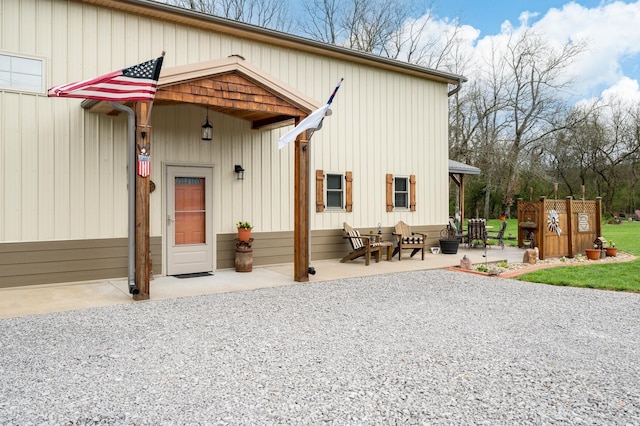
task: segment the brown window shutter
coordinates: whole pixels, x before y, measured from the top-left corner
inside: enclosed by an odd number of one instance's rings
[[[345,208],[346,212],[352,212],[352,172],[348,170],[345,174],[345,188],[346,192],[345,197],[346,199],[345,204]]]
[[[324,175],[323,170],[316,170],[316,212],[323,212],[325,208],[324,199]]]
[[[416,179],[415,175],[410,175],[410,211],[415,211],[416,209]]]
[[[393,200],[393,175],[391,174],[386,174],[386,211],[388,212],[392,212],[394,207]]]

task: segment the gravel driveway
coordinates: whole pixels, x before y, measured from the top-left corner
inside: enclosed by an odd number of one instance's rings
[[[557,287],[437,270],[433,270],[177,299],[0,320],[0,425],[248,425],[281,424],[305,425],[436,424],[584,424],[640,425],[640,294]]]

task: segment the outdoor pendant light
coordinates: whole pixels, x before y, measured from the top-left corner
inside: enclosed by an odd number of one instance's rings
[[[204,141],[211,141],[212,139],[212,126],[209,122],[208,117],[208,106],[207,109],[206,120],[205,122],[202,126],[202,134],[201,139]]]

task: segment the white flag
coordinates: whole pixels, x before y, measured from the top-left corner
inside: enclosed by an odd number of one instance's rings
[[[318,109],[312,113],[303,120],[296,126],[284,135],[279,139],[279,149],[281,149],[294,140],[298,135],[306,130],[312,129],[315,130],[319,127],[330,105],[326,103],[324,106]]]

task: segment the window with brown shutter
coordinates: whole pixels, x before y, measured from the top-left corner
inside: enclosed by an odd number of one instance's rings
[[[387,212],[395,211],[393,209],[407,209],[411,211],[416,211],[416,179],[415,175],[405,176],[394,176],[391,174],[386,174],[386,208]]]
[[[331,209],[335,210],[339,209],[348,212],[352,212],[353,206],[353,181],[352,172],[348,170],[345,174],[337,173],[326,173],[322,170],[316,170],[316,212],[322,212],[327,209]]]

